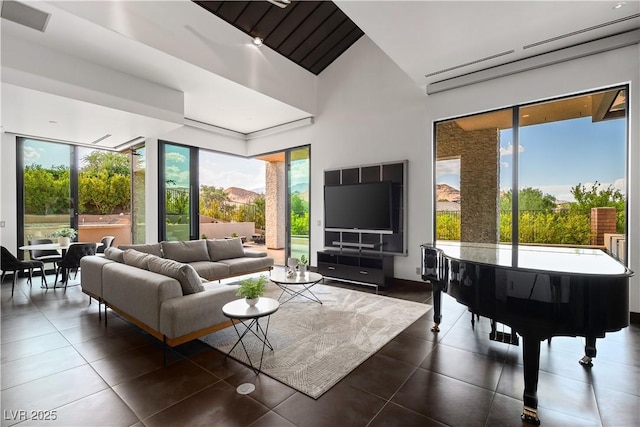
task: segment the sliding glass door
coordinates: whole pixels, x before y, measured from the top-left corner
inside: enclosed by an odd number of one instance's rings
[[[198,179],[198,149],[194,147],[160,142],[159,199],[161,217],[159,223],[159,240],[176,241],[192,240],[198,238]]]
[[[607,240],[615,236],[624,240],[626,233],[626,202],[628,105],[627,100],[628,88],[623,86],[486,113],[439,122],[435,124],[436,218],[435,229],[436,239],[457,240],[475,242],[604,246],[609,250]]]
[[[288,256],[300,259],[304,256],[308,260],[310,255],[309,250],[310,213],[309,206],[310,172],[310,147],[305,147],[287,151],[288,175],[287,173],[288,189],[287,193],[289,212],[289,223],[287,236],[289,253],[288,251]]]
[[[36,239],[51,238],[56,230],[66,227],[75,227],[72,205],[71,175],[74,147],[69,145],[29,139],[18,138],[18,170],[21,174],[18,184],[18,198],[23,201],[17,205],[23,210],[17,215],[22,224],[19,230],[19,246],[26,245],[31,241]]]

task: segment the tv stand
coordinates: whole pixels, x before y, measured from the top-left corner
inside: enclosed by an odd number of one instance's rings
[[[393,256],[373,253],[372,254],[353,251],[324,250],[317,252],[317,271],[325,277],[346,282],[376,287],[376,293],[379,286],[386,287],[391,285],[393,281],[394,268],[393,263]]]

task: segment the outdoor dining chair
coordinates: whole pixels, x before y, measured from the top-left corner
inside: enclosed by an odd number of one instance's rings
[[[2,274],[0,280],[1,284],[4,280],[5,276],[7,272],[13,272],[12,291],[12,295],[13,297],[18,272],[28,270],[29,274],[28,279],[28,283],[32,286],[32,276],[34,268],[39,268],[42,274],[41,279],[47,289],[48,289],[44,268],[44,262],[35,260],[27,261],[22,261],[17,258],[5,247],[1,245],[1,251],[0,258]]]
[[[65,290],[66,290],[68,283],[70,270],[80,268],[80,261],[82,257],[96,254],[97,243],[77,243],[71,245],[62,259],[56,263],[56,273],[54,285],[54,289],[56,288],[59,274],[62,273],[62,277]]]

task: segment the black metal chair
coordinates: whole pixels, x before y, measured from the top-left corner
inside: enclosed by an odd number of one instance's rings
[[[29,250],[30,256],[31,259],[41,261],[46,264],[47,263],[52,263],[55,269],[55,263],[62,260],[62,255],[56,250],[42,250],[37,249],[33,250]],[[47,238],[37,239],[27,241],[29,245],[44,244],[50,244],[54,243],[52,239]]]
[[[104,255],[105,250],[113,245],[115,238],[115,236],[104,236],[101,241],[102,245],[97,247],[96,254],[97,255]]]
[[[79,269],[80,265],[80,261],[82,257],[96,254],[97,243],[75,243],[70,246],[61,261],[56,262],[56,272],[54,288],[55,289],[57,285],[58,277],[59,273],[62,273],[65,291],[66,290],[69,278],[69,273],[71,269]]]
[[[2,273],[0,280],[1,284],[4,280],[5,276],[7,272],[13,272],[12,291],[12,297],[13,295],[18,273],[25,270],[29,270],[28,283],[32,286],[32,280],[33,270],[38,267],[41,271],[42,275],[41,279],[47,289],[49,288],[45,277],[44,264],[42,261],[33,260],[29,261],[22,261],[17,258],[5,247],[1,245],[1,253],[0,258]]]

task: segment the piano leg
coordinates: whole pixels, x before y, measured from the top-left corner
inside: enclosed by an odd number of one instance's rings
[[[441,314],[441,306],[442,292],[439,286],[432,282],[432,294],[434,313],[434,324],[430,331],[438,333],[440,331],[439,326],[442,317]]]
[[[537,415],[537,408],[538,404],[537,393],[537,389],[539,370],[540,346],[540,340],[532,337],[523,336],[523,351],[524,373],[524,385],[525,383],[523,398],[524,405],[521,417],[522,421],[530,424],[539,425],[540,421]]]
[[[585,356],[578,362],[583,366],[589,367],[593,366],[592,359],[596,357],[596,338],[587,336],[586,338],[585,351]]]

